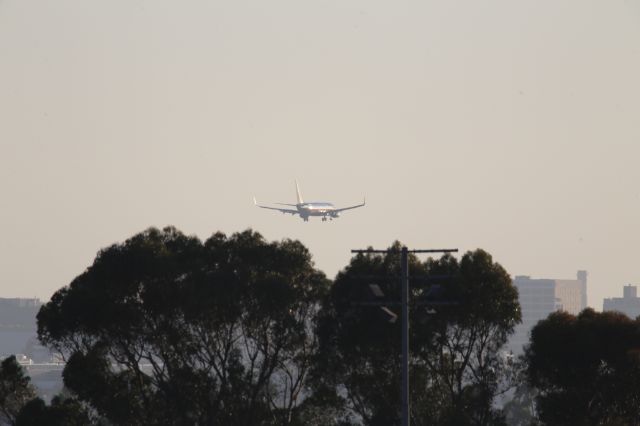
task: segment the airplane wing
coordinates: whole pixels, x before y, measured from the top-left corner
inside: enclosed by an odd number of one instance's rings
[[[358,208],[366,205],[366,200],[363,200],[363,203],[357,205],[341,208],[332,210],[335,212],[341,212],[347,210]]]
[[[289,209],[266,206],[265,206],[258,204],[254,196],[254,203],[257,207],[279,211],[283,213],[293,214],[291,215],[299,214],[298,210]]]

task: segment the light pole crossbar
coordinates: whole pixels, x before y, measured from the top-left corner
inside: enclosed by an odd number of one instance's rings
[[[454,253],[458,252],[458,249],[414,249],[410,250],[406,249],[407,253]],[[352,249],[350,253],[396,253],[401,254],[403,250],[391,249],[380,250],[374,249]]]

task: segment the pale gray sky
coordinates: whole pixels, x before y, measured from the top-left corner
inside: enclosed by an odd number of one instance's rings
[[[589,270],[589,304],[601,310],[603,297],[620,296],[624,283],[640,283],[639,253],[640,175],[640,0],[591,0],[377,1],[369,0],[171,1],[163,0],[0,0],[0,295],[46,298],[88,267],[99,249],[151,226],[172,225],[204,239],[217,230],[230,233],[252,227],[269,239],[296,238],[309,246],[319,267],[332,276],[349,261],[351,248],[386,247],[396,238],[416,248],[486,248],[513,275],[571,279],[579,268]],[[350,212],[332,223],[310,222],[255,208],[251,200],[293,202],[295,177],[299,180],[305,198],[349,204],[367,196],[367,207]]]

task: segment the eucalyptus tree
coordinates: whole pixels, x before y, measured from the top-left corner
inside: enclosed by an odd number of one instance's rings
[[[494,408],[494,398],[509,387],[510,362],[501,349],[521,317],[517,294],[506,271],[483,249],[465,253],[460,260],[449,255],[421,262],[412,255],[409,260],[409,275],[414,278],[411,285],[410,335],[411,421],[413,425],[503,424],[503,414]],[[393,310],[399,299],[399,253],[400,243],[395,243],[391,251],[383,255],[367,253],[354,256],[347,267],[339,273],[323,307],[318,326],[322,358],[318,363],[318,387],[342,400],[343,405],[366,425],[399,425],[400,404],[401,338],[399,321],[389,322],[389,315],[379,307],[360,302],[372,301],[371,283],[375,283],[386,296],[389,310]],[[433,285],[435,276],[439,278],[439,286]]]
[[[538,323],[531,331],[531,341],[525,352],[525,358],[529,385],[537,391],[536,404],[537,414],[543,425],[640,425],[640,319],[631,319],[619,312],[596,312],[588,307],[577,316],[564,312],[556,312]]]
[[[51,426],[107,426],[107,423],[102,422],[92,416],[89,408],[84,404],[74,398],[63,398],[59,396],[53,398],[50,405],[46,405],[44,401],[40,398],[35,398],[29,401],[21,410],[16,419],[15,426],[40,426],[44,425]]]
[[[216,233],[203,242],[169,227],[162,230],[152,228],[100,251],[92,265],[65,287],[56,292],[38,314],[38,332],[40,341],[64,354],[68,361],[63,374],[65,385],[113,424],[242,425],[295,424],[300,416],[308,382],[308,373],[318,344],[312,327],[319,301],[328,289],[328,279],[314,267],[308,250],[298,241],[267,242],[257,233],[249,230],[231,235]]]
[[[31,384],[30,379],[26,374],[23,368],[17,361],[15,356],[9,356],[0,362],[0,424],[6,424],[15,425],[17,417],[20,412],[25,405],[36,396],[35,390]]]

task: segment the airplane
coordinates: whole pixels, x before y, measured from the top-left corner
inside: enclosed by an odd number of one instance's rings
[[[336,208],[333,204],[326,202],[304,202],[297,182],[296,180],[295,184],[296,186],[297,204],[275,203],[276,204],[295,207],[295,209],[280,208],[261,205],[257,203],[255,196],[254,199],[254,203],[257,207],[279,211],[284,214],[298,215],[306,222],[308,221],[310,216],[321,216],[323,221],[332,220],[339,217],[341,212],[361,207],[365,205],[366,199],[360,204],[342,208]]]

